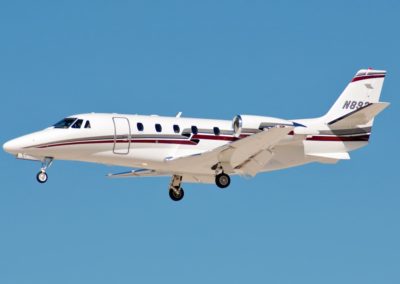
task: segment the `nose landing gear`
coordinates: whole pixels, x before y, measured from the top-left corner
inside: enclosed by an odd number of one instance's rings
[[[53,158],[45,158],[40,162],[42,162],[42,166],[40,171],[36,176],[36,178],[39,183],[43,183],[47,182],[48,178],[48,176],[46,172],[47,168],[49,168],[51,165],[53,161]]]

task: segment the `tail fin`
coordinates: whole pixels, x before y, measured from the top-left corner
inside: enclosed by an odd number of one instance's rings
[[[379,102],[379,100],[386,72],[387,71],[379,70],[363,69],[358,71],[339,97],[324,117],[326,122],[331,122],[339,118],[344,117],[357,110],[365,107],[370,104]],[[372,118],[367,124],[372,127],[373,120]]]

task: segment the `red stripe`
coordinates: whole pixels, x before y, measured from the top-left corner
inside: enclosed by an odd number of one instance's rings
[[[383,78],[386,76],[383,74],[381,75],[367,75],[358,77],[354,77],[351,82],[354,82],[367,79],[379,78]]]
[[[235,141],[239,139],[239,138],[234,137],[230,136],[220,136],[212,135],[196,134],[198,135],[193,135],[192,139],[198,139],[213,140],[230,141]]]
[[[174,144],[191,145],[196,145],[198,144],[194,142],[189,140],[133,140],[130,142],[135,143],[147,143],[170,144]]]
[[[89,141],[81,141],[61,143],[52,144],[40,146],[36,148],[43,148],[63,146],[73,145],[94,144],[104,144],[117,142],[118,143],[141,143],[164,144],[170,144],[191,145],[195,145],[199,144],[190,140],[173,140],[151,139],[133,139],[129,141],[127,140],[115,140]],[[338,136],[313,136],[305,139],[311,141],[369,141],[369,135],[361,135],[359,136],[342,137]],[[235,137],[231,136],[225,136],[205,135],[199,134],[201,135],[194,135],[191,139],[215,140],[224,141],[235,141],[246,137],[251,135],[240,135],[240,138]],[[293,135],[295,133],[289,133],[289,135]]]
[[[83,141],[73,142],[61,143],[45,145],[37,147],[38,148],[44,148],[60,146],[74,145],[83,144],[97,144],[110,143],[114,143],[114,140],[104,140],[102,141]],[[122,141],[118,141],[117,139],[117,142],[124,142]]]
[[[132,140],[129,142],[134,143],[140,143],[171,144],[193,145],[194,145],[198,144],[194,142],[189,140],[168,140],[148,139],[144,139],[142,140]],[[81,141],[64,143],[52,144],[36,147],[39,148],[44,148],[62,146],[72,145],[93,144],[99,144],[114,143],[114,140],[104,140],[102,141]],[[127,143],[130,141],[124,140],[116,140],[117,143]]]
[[[212,140],[229,141],[236,141],[240,139],[245,138],[251,135],[252,134],[242,134],[238,137],[230,136],[210,135],[204,134],[197,134],[192,137],[194,139]]]
[[[306,140],[313,141],[342,141],[349,142],[368,141],[369,139],[369,135],[363,135],[359,136],[347,137],[329,136],[315,136],[307,138]]]

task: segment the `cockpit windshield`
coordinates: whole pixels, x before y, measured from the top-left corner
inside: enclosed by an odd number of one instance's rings
[[[71,127],[72,128],[81,128],[83,121],[82,119],[78,119]]]
[[[55,128],[59,128],[66,129],[70,127],[77,119],[78,118],[64,118],[64,119],[60,121],[53,125],[54,127]]]

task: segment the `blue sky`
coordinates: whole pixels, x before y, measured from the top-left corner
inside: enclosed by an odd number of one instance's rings
[[[185,185],[185,199],[179,203],[169,201],[166,178],[109,180],[104,175],[121,169],[100,165],[56,161],[49,171],[49,183],[40,186],[35,179],[38,163],[18,161],[2,151],[0,162],[0,283],[336,283],[399,283],[400,251],[400,194],[398,190],[398,134],[393,123],[398,118],[400,62],[400,39],[398,35],[400,5],[398,1],[79,1],[3,1],[0,5],[0,116],[3,123],[0,142],[49,126],[67,115],[85,112],[110,112],[173,115],[182,110],[184,116],[226,118],[245,113],[290,118],[314,117],[323,114],[334,101],[358,69],[370,67],[389,70],[381,99],[393,104],[376,119],[370,145],[351,154],[352,160],[333,165],[314,164],[261,175],[249,180],[235,177],[230,188],[223,192],[212,185]]]

